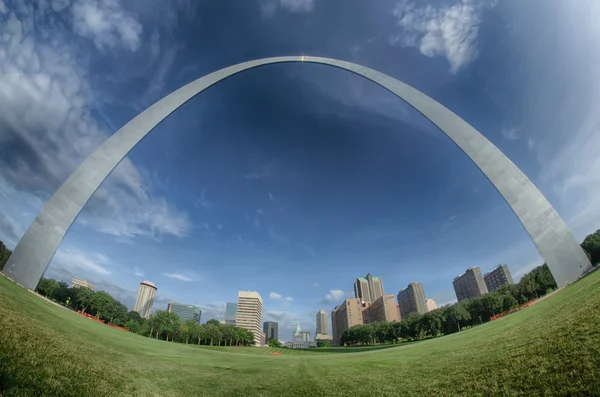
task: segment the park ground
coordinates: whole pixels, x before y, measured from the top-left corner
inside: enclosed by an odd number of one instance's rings
[[[501,319],[452,335],[380,349],[340,348],[327,351],[195,346],[150,339],[93,322],[40,298],[0,276],[0,396],[308,396],[489,395],[565,396],[569,395],[600,395],[600,272],[596,272],[533,306]],[[283,353],[273,357],[272,352]]]

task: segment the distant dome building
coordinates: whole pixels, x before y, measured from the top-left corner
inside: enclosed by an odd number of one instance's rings
[[[299,324],[297,324],[296,328],[293,334],[293,341],[287,346],[297,349],[315,347],[317,342],[311,341],[310,332],[303,332]]]

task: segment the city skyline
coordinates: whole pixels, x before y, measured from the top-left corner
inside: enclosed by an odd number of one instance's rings
[[[467,158],[413,110],[378,87],[352,75],[313,65],[272,65],[226,81],[192,101],[158,127],[112,173],[79,216],[55,256],[45,276],[64,280],[83,279],[133,308],[140,280],[148,278],[159,286],[153,308],[166,309],[169,300],[202,306],[203,319],[223,320],[227,302],[234,300],[238,290],[254,289],[264,297],[263,321],[278,321],[282,338],[287,340],[297,322],[312,333],[317,309],[329,310],[353,293],[349,283],[368,272],[385,278],[387,292],[395,294],[410,281],[417,280],[440,306],[455,300],[451,279],[469,267],[480,267],[484,274],[501,263],[508,263],[515,283],[528,270],[543,263],[527,236],[497,193]],[[156,14],[175,16],[167,22],[157,20],[137,3],[116,0],[114,9],[106,10],[105,30],[88,29],[69,9],[55,13],[33,8],[6,7],[13,30],[4,32],[8,40],[25,39],[24,45],[0,59],[0,77],[13,70],[20,79],[0,79],[1,139],[10,156],[0,156],[0,239],[12,250],[45,201],[90,152],[142,110],[175,89],[221,67],[256,58],[292,54],[329,56],[366,65],[408,83],[441,103],[473,125],[504,152],[537,185],[580,240],[594,228],[589,222],[600,214],[597,153],[600,142],[594,108],[598,77],[588,52],[597,52],[597,44],[586,40],[587,23],[567,27],[552,21],[565,15],[587,21],[588,12],[578,5],[554,4],[543,7],[515,2],[491,2],[483,8],[469,8],[464,1],[366,3],[316,0],[306,9],[293,9],[281,2],[270,16],[255,2],[207,4],[200,2],[183,11],[174,3],[158,6]],[[423,30],[425,26],[441,26],[449,7],[467,17],[461,27],[472,34],[451,37]],[[544,36],[535,26],[554,26],[553,33],[565,38],[552,47],[543,46]],[[127,38],[109,15],[114,11],[132,27]],[[185,15],[216,15],[200,25],[191,22]],[[232,26],[231,35],[220,35],[217,20]],[[350,10],[342,22],[335,17],[336,6]],[[320,39],[333,27],[338,33],[326,41]],[[55,39],[48,43],[41,32],[50,32]],[[250,38],[243,45],[236,37]],[[450,45],[454,38],[469,38]],[[551,124],[546,114],[557,115]]]
[[[227,325],[236,325],[238,303],[228,302],[230,303],[225,303],[225,309],[222,318],[218,316],[212,317],[203,317],[204,323],[212,319],[215,319]],[[450,301],[438,306],[434,299],[427,298],[424,294],[424,290],[420,282],[411,282],[408,286],[409,290],[413,284],[418,285],[420,292],[425,298],[422,312],[431,311],[455,302],[458,300]],[[325,317],[325,325],[329,332],[325,334],[333,335],[332,324],[329,324],[329,317],[326,310],[320,309],[317,313],[315,322],[314,322],[316,331],[315,335],[319,334],[319,318]],[[510,283],[513,283],[509,270],[506,264],[500,264],[485,274],[486,277],[493,272],[502,269],[508,276]],[[157,310],[165,310],[170,311],[170,306],[172,303],[179,304],[171,301],[167,303],[167,307],[164,309],[157,308],[153,306],[154,300],[153,296],[148,313],[148,317]],[[140,283],[140,290],[138,293],[138,298],[142,292],[142,286],[145,285],[149,286],[150,285],[156,290],[158,289],[153,283],[146,281]],[[381,295],[380,298],[384,296],[394,296],[395,303],[398,303],[398,313],[401,318],[401,306],[397,297],[393,294]],[[361,280],[366,281],[370,274],[369,272],[365,278],[359,278],[355,279],[355,287],[353,292],[356,296],[356,285]],[[88,282],[84,280],[71,279],[77,282],[72,285],[83,285]],[[264,332],[264,326],[269,323],[277,324],[276,330],[279,326],[277,321],[270,320],[263,323],[263,334]],[[373,277],[373,279],[377,280],[381,283],[382,293],[383,291],[382,277]],[[343,303],[348,299],[352,298],[348,293],[341,303]],[[202,314],[201,307],[203,305],[194,305]],[[137,300],[136,303],[131,310],[135,310],[138,305]],[[281,341],[286,341],[285,337],[277,339]],[[303,324],[310,324],[310,321],[304,321]],[[368,305],[361,309],[367,311]],[[393,315],[387,315],[394,320]],[[401,292],[406,291],[406,288],[399,291]],[[239,298],[239,293],[244,291],[238,291],[238,300]],[[354,297],[360,301],[363,299]],[[461,276],[454,278],[454,281]],[[262,315],[262,306],[261,307],[261,317]],[[369,304],[372,302],[364,302]],[[262,297],[261,300],[261,306],[262,304]],[[461,274],[462,277],[465,274]]]

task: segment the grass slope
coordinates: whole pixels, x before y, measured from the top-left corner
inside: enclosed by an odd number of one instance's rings
[[[529,308],[502,319],[456,334],[393,348],[337,354],[282,350],[282,356],[270,356],[271,348],[209,348],[154,340],[110,328],[85,319],[46,301],[0,277],[0,395],[7,396],[217,396],[338,396],[361,395],[377,396],[420,395],[600,395],[600,271]]]

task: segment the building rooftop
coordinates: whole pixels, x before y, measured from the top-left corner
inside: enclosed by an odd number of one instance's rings
[[[144,281],[139,284],[142,284],[147,285],[156,289],[157,289],[156,285],[152,282],[148,281]]]

